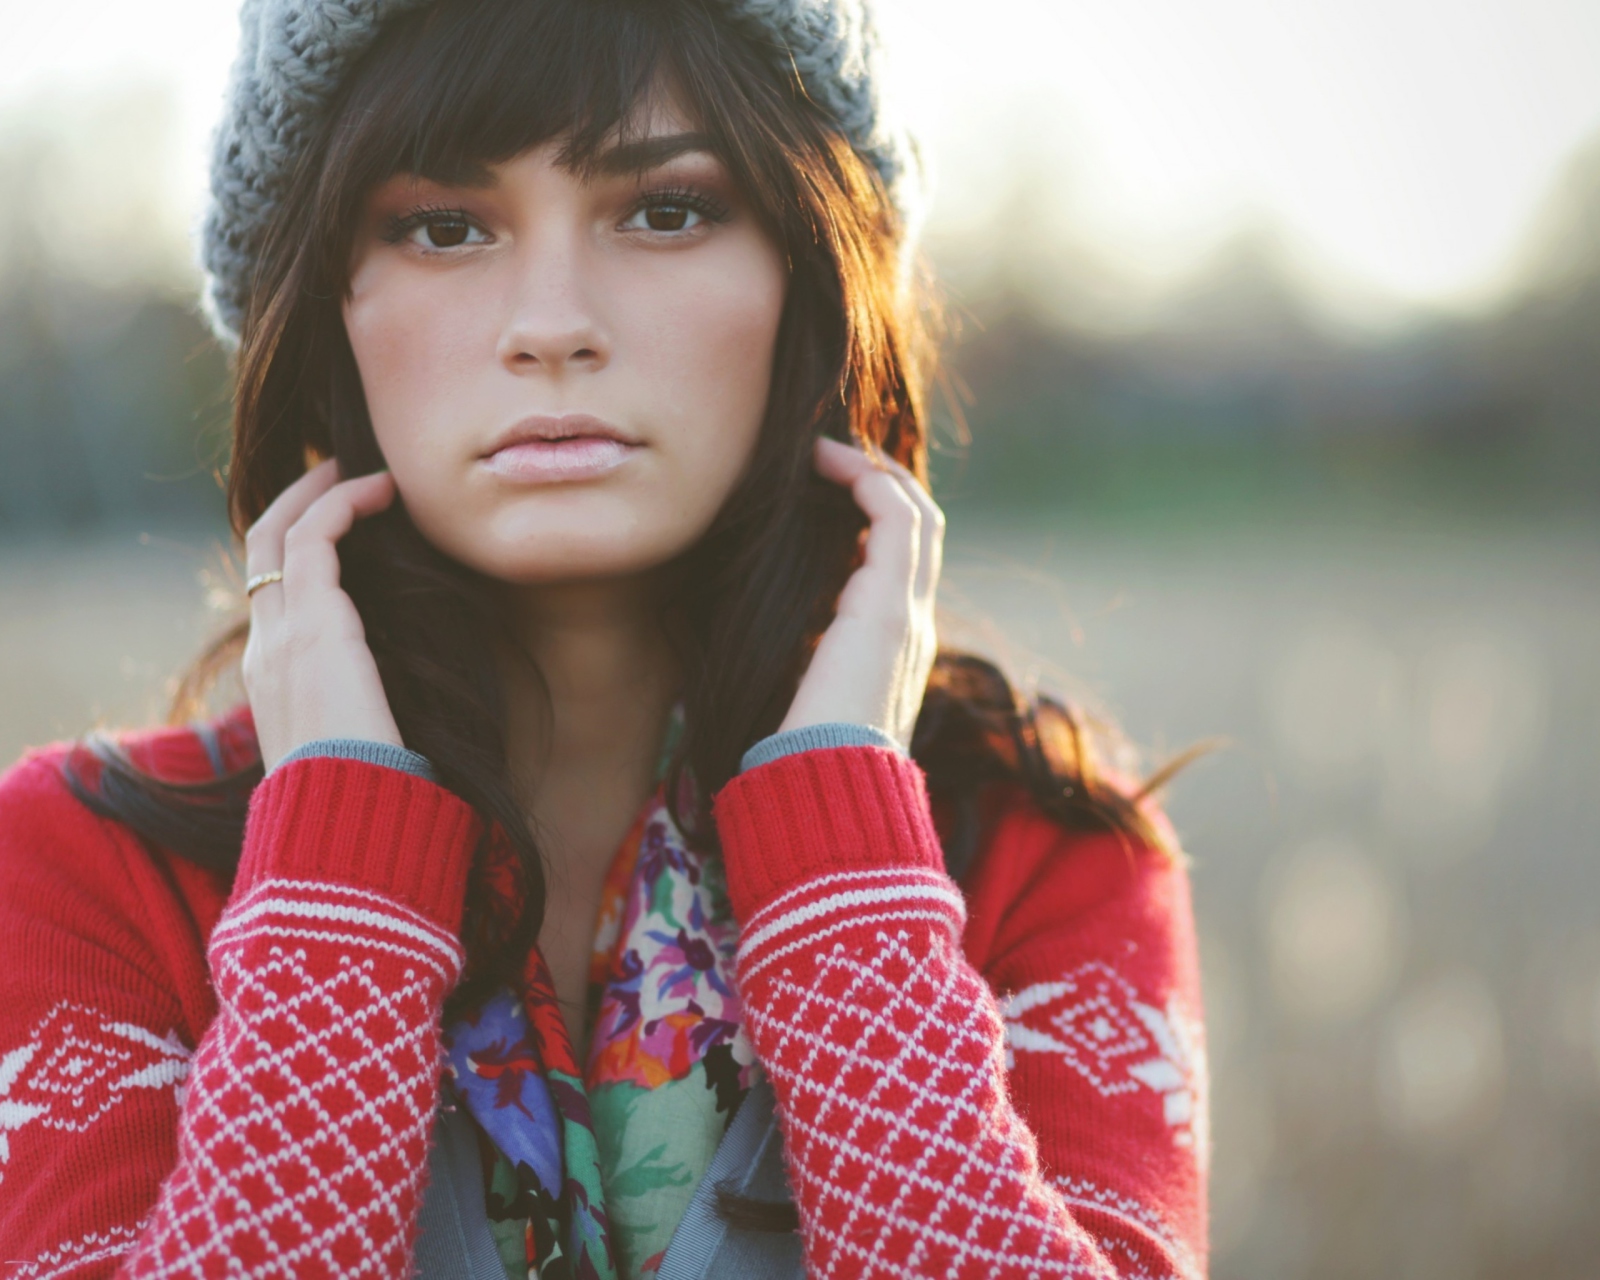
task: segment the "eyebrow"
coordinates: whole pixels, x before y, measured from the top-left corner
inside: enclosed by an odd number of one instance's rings
[[[593,159],[593,171],[604,176],[621,176],[640,173],[659,166],[683,154],[701,152],[715,156],[719,153],[710,135],[702,132],[683,132],[669,135],[659,135],[620,144],[602,152]]]

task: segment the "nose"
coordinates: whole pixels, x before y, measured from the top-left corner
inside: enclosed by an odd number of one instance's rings
[[[581,246],[572,243],[554,244],[547,238],[540,243],[528,243],[516,257],[506,313],[496,353],[507,368],[519,375],[539,371],[552,375],[604,368],[611,356],[611,339],[596,307],[595,282],[587,270]]]

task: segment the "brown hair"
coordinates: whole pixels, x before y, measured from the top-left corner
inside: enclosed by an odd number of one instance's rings
[[[350,76],[324,134],[308,149],[261,256],[241,336],[228,503],[239,534],[305,469],[308,454],[337,457],[347,478],[383,467],[340,314],[352,231],[367,191],[398,171],[445,178],[559,138],[562,162],[580,170],[636,121],[650,92],[670,82],[786,256],[790,272],[766,416],[750,468],[703,540],[683,557],[668,624],[685,671],[686,732],[675,753],[668,795],[695,797],[677,817],[690,840],[714,847],[710,800],[737,770],[744,750],[777,727],[856,558],[863,519],[846,494],[812,474],[809,443],[818,431],[881,448],[926,481],[929,336],[903,265],[901,229],[879,180],[761,45],[713,17],[700,0],[444,0],[394,20]],[[500,685],[490,639],[503,624],[492,585],[432,548],[398,507],[361,524],[341,542],[342,582],[359,609],[403,739],[516,850],[514,909],[486,883],[487,833],[468,889],[467,978],[451,999],[471,1003],[516,972],[539,930],[545,899],[539,852],[508,775]],[[1080,719],[1053,700],[1022,700],[992,662],[946,651],[935,664],[912,747],[951,823],[946,859],[958,875],[979,843],[979,796],[992,782],[1019,785],[1062,824],[1162,843],[1138,801],[1102,778]],[[225,866],[236,858],[249,775],[222,780],[204,805],[192,789],[164,789],[105,749],[91,802],[195,859]],[[224,637],[190,675],[191,694],[238,652],[243,627]]]

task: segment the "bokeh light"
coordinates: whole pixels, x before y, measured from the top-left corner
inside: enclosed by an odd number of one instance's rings
[[[1493,1120],[1504,1073],[1501,1019],[1492,993],[1480,976],[1462,970],[1434,977],[1405,994],[1389,1016],[1379,1071],[1379,1091],[1385,1120],[1406,1137],[1449,1142]]]
[[[1344,1023],[1370,1010],[1383,996],[1399,968],[1403,949],[1404,906],[1384,869],[1350,840],[1325,835],[1294,850],[1280,865],[1269,869],[1264,903],[1267,950],[1274,990],[1289,1017],[1314,1023]]]

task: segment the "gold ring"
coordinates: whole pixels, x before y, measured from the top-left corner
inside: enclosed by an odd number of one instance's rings
[[[284,573],[280,570],[273,570],[254,575],[248,579],[245,585],[246,598],[253,597],[256,591],[265,586],[282,581]]]

